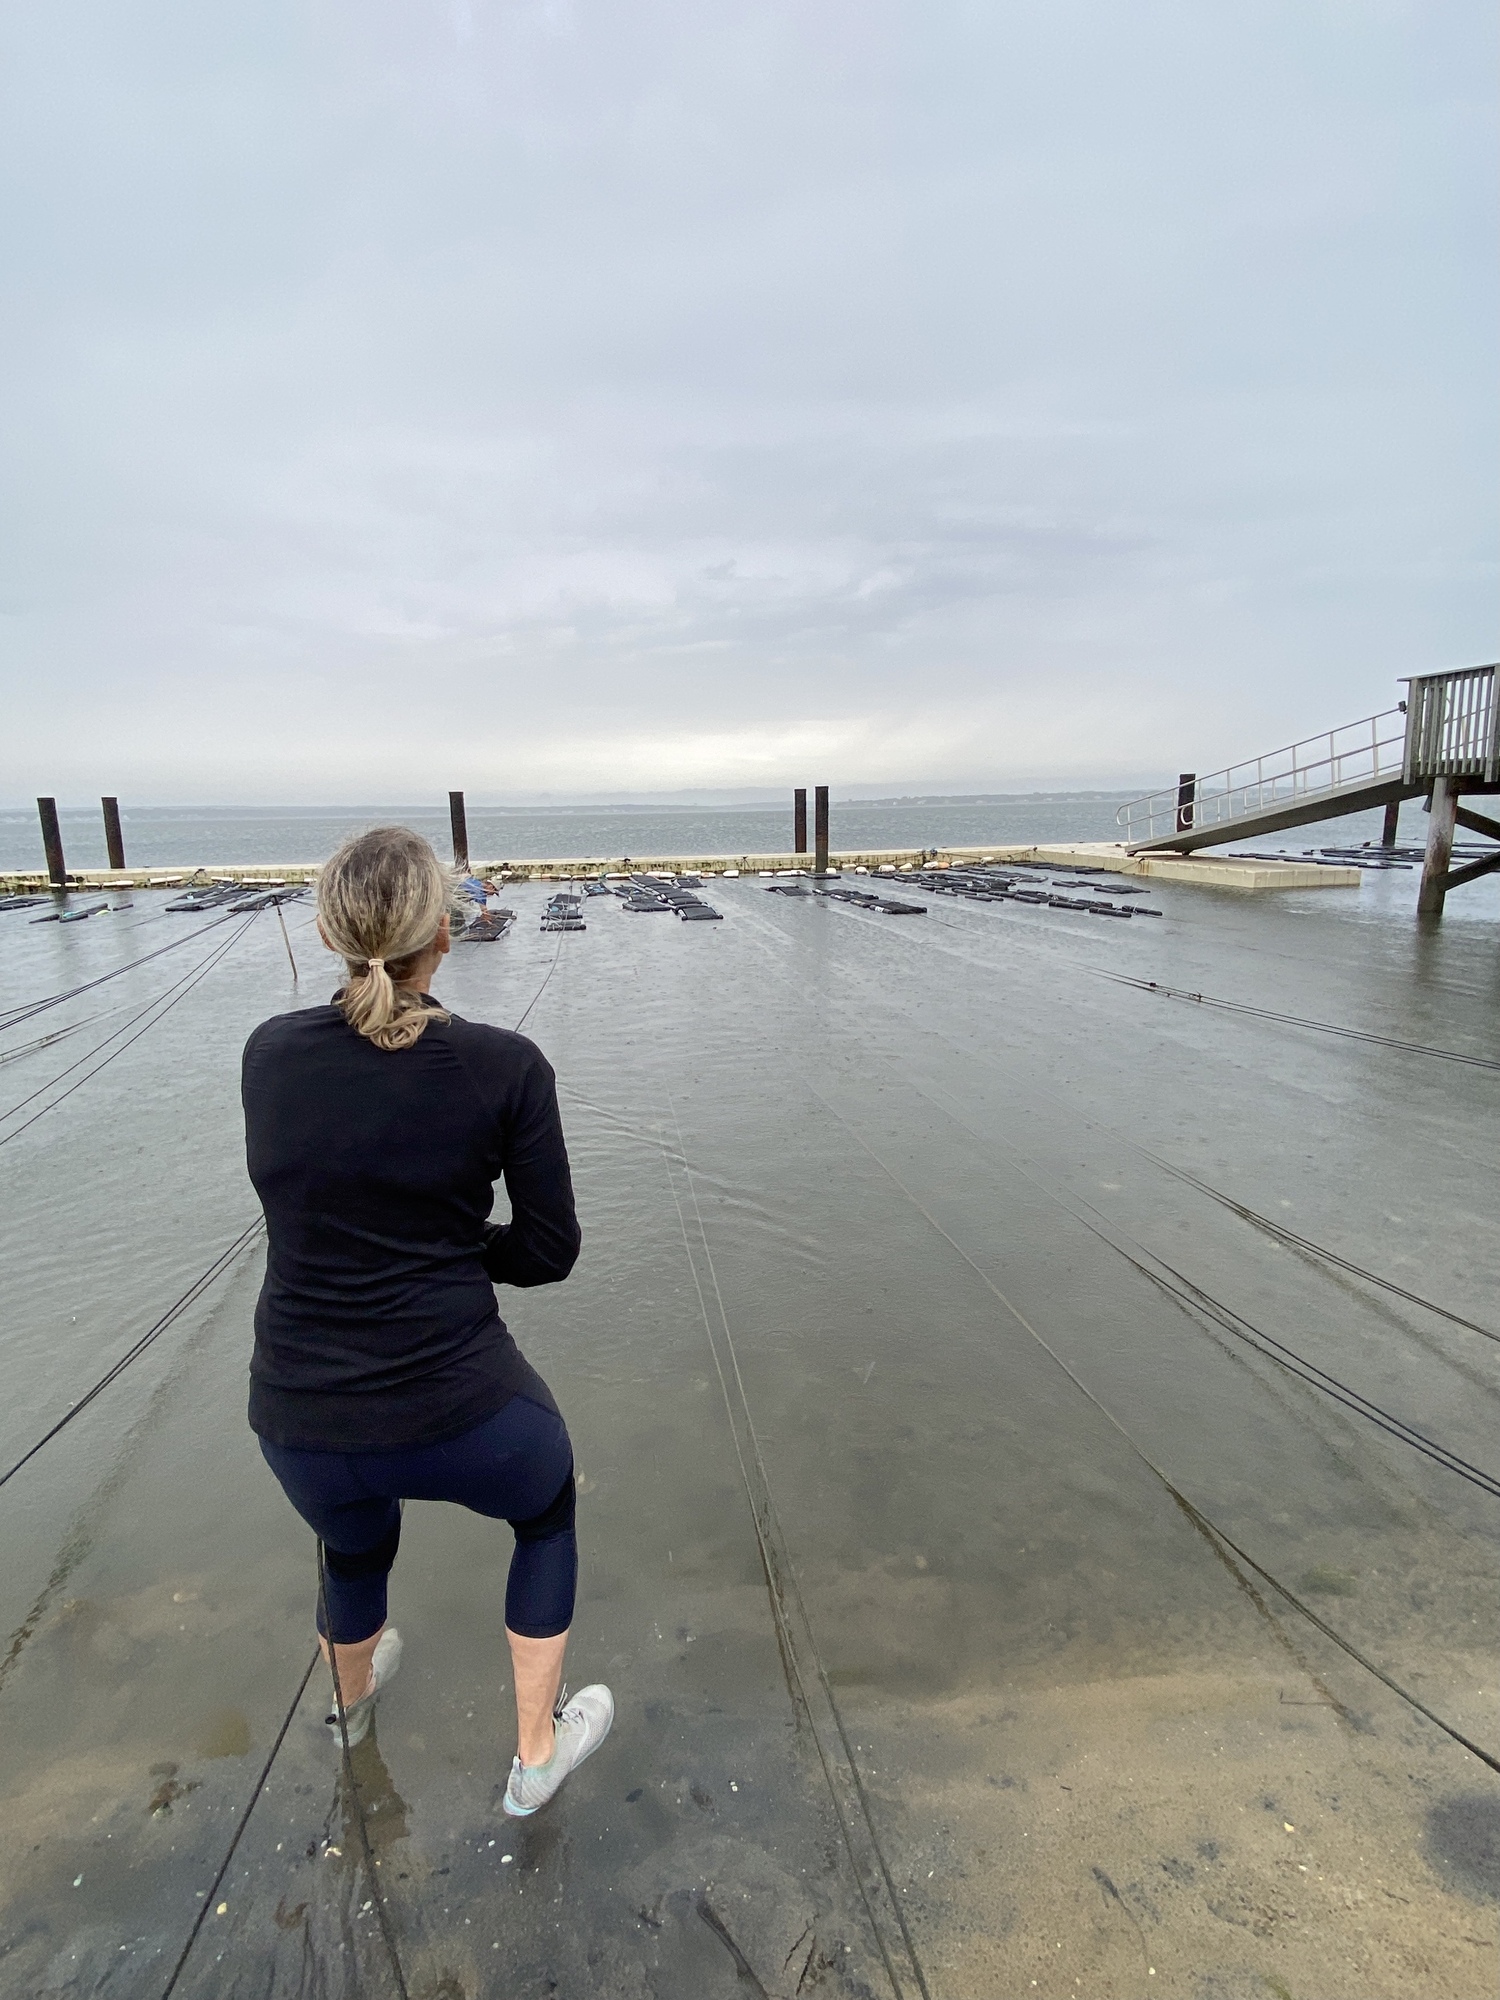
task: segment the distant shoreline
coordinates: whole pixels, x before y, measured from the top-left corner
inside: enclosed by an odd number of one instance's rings
[[[780,855],[794,843],[792,800],[789,795],[770,804],[621,804],[613,806],[488,807],[468,798],[466,847],[473,857],[536,856],[582,860],[600,857]],[[447,798],[418,805],[286,807],[141,807],[120,801],[124,862],[128,870],[167,870],[217,865],[280,869],[294,856],[311,865],[327,858],[342,841],[374,825],[401,822],[428,838],[444,857],[454,852]],[[1093,790],[1072,792],[908,794],[873,800],[841,798],[831,804],[830,847],[836,852],[885,855],[931,850],[971,850],[1119,841],[1118,807],[1134,794]],[[105,830],[99,802],[58,809],[64,866],[68,872],[108,869]],[[0,810],[0,873],[29,876],[46,864],[36,804]],[[1355,843],[1375,832],[1352,824],[1328,835]],[[1422,830],[1413,822],[1408,834],[1420,840]]]
[[[781,813],[790,809],[790,787],[785,795],[740,799],[728,794],[694,800],[675,793],[658,799],[587,799],[574,802],[490,803],[479,793],[467,793],[468,810],[487,814],[525,816],[585,816],[627,813]],[[122,814],[193,818],[406,816],[443,810],[443,799],[383,802],[214,805],[137,803],[121,797]],[[835,797],[833,809],[894,809],[997,804],[1102,803],[1132,800],[1151,788],[942,793]],[[33,818],[37,809],[33,798],[0,804],[0,818]],[[80,802],[57,801],[60,815],[97,815],[99,800],[91,798]]]

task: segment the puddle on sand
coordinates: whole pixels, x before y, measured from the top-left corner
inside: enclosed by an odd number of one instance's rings
[[[194,1731],[194,1747],[198,1754],[208,1759],[246,1757],[252,1744],[248,1717],[239,1709],[214,1710]]]
[[[1367,1050],[1128,995],[1064,964],[1063,955],[1448,1044],[1487,1035],[1487,938],[1455,925],[1440,948],[1337,898],[1230,907],[1178,891],[1164,921],[1110,942],[1004,911],[939,909],[919,928],[763,895],[748,882],[720,891],[721,926],[650,928],[610,906],[572,939],[528,1026],[559,1069],[585,1229],[585,1257],[567,1287],[506,1300],[518,1337],[557,1390],[578,1446],[583,1591],[568,1672],[615,1687],[616,1733],[548,1814],[518,1826],[498,1810],[509,1753],[501,1602],[507,1535],[454,1509],[410,1508],[392,1595],[408,1654],[354,1770],[413,1997],[879,1995],[915,1991],[897,1909],[933,2000],[1071,1994],[1318,2000],[1489,1992],[1496,1972],[1492,1862],[1498,1782],[1257,1585],[1260,1604],[1020,1321],[1043,1336],[1205,1513],[1474,1738],[1495,1741],[1492,1507],[1186,1319],[1031,1179],[1107,1202],[1202,1284],[1484,1461],[1497,1368],[1480,1339],[1424,1321],[1428,1346],[1240,1221],[1152,1175],[1087,1118],[1104,1120],[1375,1269],[1412,1243],[1401,1281],[1483,1321],[1500,1270],[1465,1218],[1495,1149],[1483,1088]],[[252,1259],[7,1488],[6,1632],[23,1632],[0,1695],[0,1992],[49,1996],[159,1994],[232,1837],[311,1653],[309,1547],[242,1425],[254,1268]],[[253,1211],[240,1164],[235,1062],[249,1024],[290,1001],[279,935],[249,935],[234,981],[214,980],[1,1160],[20,1303],[7,1337],[18,1451],[175,1296]],[[191,1995],[339,1996],[394,1991],[313,1678],[178,1985]],[[530,931],[542,888],[515,890],[516,934],[448,961],[445,997],[476,1018],[514,1020],[551,966],[557,942]],[[7,967],[18,999],[64,981],[52,963],[108,944],[57,940]],[[778,1579],[781,1631],[768,1596],[756,1518]]]

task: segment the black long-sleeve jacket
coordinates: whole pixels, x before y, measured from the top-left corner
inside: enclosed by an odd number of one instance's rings
[[[266,1211],[268,1266],[256,1313],[249,1422],[261,1436],[287,1447],[350,1451],[438,1443],[483,1422],[519,1392],[555,1408],[544,1384],[520,1353],[497,1310],[494,1284],[532,1286],[565,1279],[577,1259],[580,1237],[552,1070],[535,1045],[519,1034],[458,1018],[432,1021],[410,1049],[380,1051],[331,1005],[275,1017],[254,1030],[244,1052],[242,1075],[249,1173]],[[495,1182],[503,1178],[512,1209],[509,1224],[489,1224]]]

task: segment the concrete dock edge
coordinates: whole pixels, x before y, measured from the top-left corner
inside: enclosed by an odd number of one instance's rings
[[[1086,868],[1239,892],[1295,889],[1358,888],[1363,874],[1358,868],[1279,860],[1156,854],[1131,856],[1117,843],[1001,844],[967,847],[833,852],[829,862],[840,870],[938,868],[982,861],[1011,862],[1045,868]],[[608,873],[653,872],[754,875],[808,867],[808,857],[785,853],[473,860],[472,871],[498,881],[586,879]],[[187,888],[217,881],[256,887],[305,885],[317,881],[320,863],[302,862],[282,864],[204,864],[195,866],[67,871],[66,887],[74,891]],[[0,893],[43,893],[55,888],[44,871],[0,872]]]

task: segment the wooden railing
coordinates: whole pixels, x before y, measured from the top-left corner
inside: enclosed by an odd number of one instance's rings
[[[1410,678],[1402,775],[1408,783],[1417,784],[1441,776],[1465,777],[1484,784],[1500,781],[1500,704],[1496,697],[1497,665],[1489,664],[1468,669]]]

